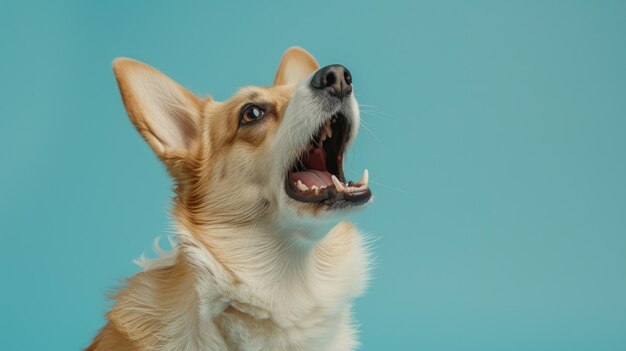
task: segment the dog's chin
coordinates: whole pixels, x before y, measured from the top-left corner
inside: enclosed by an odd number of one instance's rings
[[[292,238],[298,239],[298,242],[313,244],[320,241],[338,225],[342,222],[350,219],[350,215],[364,208],[366,204],[357,205],[347,204],[343,206],[330,206],[322,204],[298,201],[293,199],[286,194],[284,194],[285,201],[283,202],[284,208],[280,212],[279,225],[289,233]]]
[[[300,153],[286,173],[284,183],[284,188],[291,205],[296,207],[300,213],[309,212],[317,217],[318,216],[348,212],[363,207],[371,200],[372,194],[368,185],[369,179],[369,172],[365,169],[359,181],[346,180],[343,169],[343,156],[350,138],[351,122],[345,115],[339,112],[328,117],[314,134],[306,146]]]

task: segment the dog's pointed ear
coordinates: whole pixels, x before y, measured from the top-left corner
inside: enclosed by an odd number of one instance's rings
[[[319,65],[313,56],[305,50],[299,47],[292,47],[285,52],[282,58],[275,76],[274,85],[279,85],[299,83],[315,71],[319,69]]]
[[[184,157],[190,145],[199,136],[199,128],[201,105],[201,100],[159,71],[143,63],[127,58],[119,58],[113,61],[113,68],[128,115],[139,132],[162,160],[167,164],[170,160]]]

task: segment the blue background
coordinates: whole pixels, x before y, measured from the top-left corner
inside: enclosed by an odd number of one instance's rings
[[[354,220],[375,239],[376,265],[373,284],[356,306],[364,350],[626,350],[626,2],[622,1],[320,2],[298,3],[294,1],[236,3],[133,1],[0,1],[0,232],[1,236],[0,343],[2,350],[75,350],[86,346],[104,322],[103,315],[110,306],[104,296],[123,278],[139,270],[130,261],[148,250],[154,237],[168,233],[168,204],[172,194],[166,173],[127,119],[111,70],[111,60],[118,56],[130,56],[159,68],[196,93],[224,100],[242,85],[270,85],[282,51],[292,45],[304,46],[323,64],[341,63],[352,69],[365,123],[347,166],[350,175],[369,167],[376,202]]]

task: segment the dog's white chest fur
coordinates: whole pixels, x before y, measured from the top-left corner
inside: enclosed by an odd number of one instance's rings
[[[310,252],[310,256],[301,268],[285,267],[282,278],[270,272],[265,276],[261,275],[254,277],[251,285],[242,283],[238,286],[227,287],[230,291],[216,292],[213,304],[218,306],[221,302],[226,306],[222,312],[216,315],[213,319],[229,350],[351,350],[356,346],[354,329],[351,323],[351,300],[362,291],[366,276],[366,253],[362,245],[360,235],[351,225],[341,224]]]
[[[278,270],[252,270],[261,273],[244,274],[234,279],[235,272],[230,271],[189,233],[181,233],[176,254],[144,265],[148,270],[131,278],[128,288],[118,294],[116,304],[109,315],[112,324],[141,349],[180,350],[349,350],[356,348],[355,329],[351,322],[351,306],[353,299],[361,293],[367,278],[367,254],[360,235],[349,223],[340,223],[322,240],[309,250],[305,257],[269,257],[281,251],[252,251],[249,264],[257,268],[267,260],[275,262]],[[173,267],[181,264],[186,266],[179,269]]]

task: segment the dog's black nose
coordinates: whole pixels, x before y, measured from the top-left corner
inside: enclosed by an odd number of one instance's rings
[[[334,65],[330,65],[322,68],[317,71],[312,78],[311,82],[311,86],[316,89],[328,89],[330,94],[337,97],[342,98],[349,95],[352,91],[352,77],[350,72],[346,67],[336,64]]]

